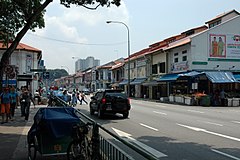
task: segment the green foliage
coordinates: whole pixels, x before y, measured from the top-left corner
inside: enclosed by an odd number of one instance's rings
[[[64,69],[53,69],[55,70],[48,69],[47,72],[49,72],[50,76],[50,79],[55,80],[53,79],[57,79],[61,77],[68,76],[69,75],[67,71]]]
[[[85,7],[89,9],[95,9],[99,6],[102,5],[100,6],[105,6],[105,4],[108,8],[111,4],[118,6],[120,5],[120,1],[122,0],[60,0],[63,5],[69,8],[72,5],[77,5]],[[96,6],[91,8],[87,6]]]
[[[4,40],[6,42],[7,39],[14,40],[15,36],[16,33],[25,26],[27,22],[31,15],[35,13],[36,9],[40,6],[41,6],[41,0],[1,0],[0,3],[0,40]],[[41,14],[38,17],[31,25],[29,29],[33,31],[36,27],[41,28],[45,27],[44,20],[44,11],[45,13],[44,9]]]

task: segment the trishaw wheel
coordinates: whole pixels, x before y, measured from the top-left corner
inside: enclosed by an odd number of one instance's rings
[[[70,160],[82,160],[82,153],[81,155],[82,149],[83,149],[81,143],[82,145],[82,141],[78,140],[80,141],[74,141],[70,142],[70,143],[67,149],[67,159]]]

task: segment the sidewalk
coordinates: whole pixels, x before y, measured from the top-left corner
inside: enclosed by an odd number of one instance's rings
[[[36,107],[32,106],[31,105],[30,112],[29,121],[25,123],[24,117],[21,117],[20,112],[20,105],[15,111],[15,113],[14,120],[0,125],[0,149],[1,153],[0,160],[26,160],[27,158],[28,151],[27,144],[27,135],[28,131],[32,125],[33,121],[33,118],[35,114],[40,107],[44,107],[47,105],[36,105]]]

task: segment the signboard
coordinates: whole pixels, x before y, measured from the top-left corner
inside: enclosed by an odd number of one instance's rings
[[[46,69],[30,69],[31,72],[46,72]]]
[[[209,54],[210,60],[222,59],[226,59],[235,60],[240,59],[240,35],[228,34],[210,34],[209,37]]]
[[[49,77],[49,72],[43,72],[43,79],[49,79],[50,75]]]

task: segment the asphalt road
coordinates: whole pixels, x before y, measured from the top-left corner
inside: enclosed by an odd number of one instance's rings
[[[146,150],[160,159],[177,160],[240,160],[240,107],[212,107],[190,106],[186,106],[171,104],[160,103],[138,100],[131,100],[132,109],[128,119],[121,118],[121,115],[109,115],[102,119],[98,119],[97,116],[90,116],[90,117],[98,122],[103,126],[128,141]],[[87,105],[78,106],[82,112],[89,115],[89,108]]]

